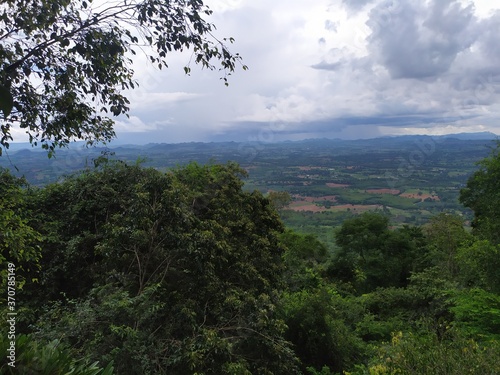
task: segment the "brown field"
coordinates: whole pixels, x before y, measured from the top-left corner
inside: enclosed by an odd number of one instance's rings
[[[305,199],[301,201],[297,201],[292,203],[288,206],[288,209],[295,211],[325,212],[326,211],[344,211],[348,209],[354,213],[362,213],[366,211],[378,209],[382,207],[381,205],[358,205],[346,204],[342,205],[334,206],[328,209],[324,207],[316,205],[309,200],[311,197],[307,197],[309,199]],[[311,202],[309,204],[303,202]],[[313,199],[318,199],[317,197]]]
[[[392,189],[369,189],[365,190],[366,193],[375,194],[387,194],[396,195],[400,194],[400,190]]]
[[[336,196],[334,195],[323,196],[317,197],[302,196],[298,195],[293,195],[294,198],[296,202],[308,202],[312,203],[314,202],[329,201],[333,202],[336,201]]]
[[[336,196],[332,195],[316,197],[305,196],[301,196],[297,194],[293,194],[294,201],[288,205],[288,209],[296,211],[301,211],[322,212],[330,210],[324,207],[316,205],[315,202],[320,202],[325,201],[336,202]]]
[[[440,199],[437,195],[425,194],[418,195],[417,193],[403,193],[399,195],[402,197],[414,199],[421,199],[421,201],[426,200],[424,199],[430,198],[435,201],[439,201]]]
[[[324,207],[318,206],[312,203],[310,204],[304,204],[301,202],[293,202],[295,203],[291,203],[288,207],[288,209],[295,211],[303,211],[320,212],[327,211],[328,209]]]
[[[326,183],[326,186],[336,188],[334,187],[338,187],[343,188],[351,186],[348,184],[330,183]]]

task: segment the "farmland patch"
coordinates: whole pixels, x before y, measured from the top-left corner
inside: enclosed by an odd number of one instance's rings
[[[366,193],[375,194],[386,194],[397,195],[401,193],[400,190],[394,189],[366,189],[365,191]]]
[[[350,186],[349,184],[333,183],[326,183],[326,186],[334,188],[345,188]]]

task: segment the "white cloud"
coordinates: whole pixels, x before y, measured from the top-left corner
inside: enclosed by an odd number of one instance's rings
[[[246,72],[239,70],[229,77],[230,86],[226,88],[219,79],[219,72],[202,71],[193,66],[191,77],[184,77],[182,67],[189,62],[189,53],[172,55],[169,69],[162,71],[149,67],[143,58],[139,58],[135,68],[141,88],[130,95],[133,121],[118,123],[117,133],[139,129],[150,136],[150,142],[170,142],[176,140],[205,140],[254,136],[274,123],[287,124],[280,136],[291,138],[315,135],[319,137],[339,134],[347,137],[420,131],[432,134],[436,132],[453,132],[459,129],[474,131],[486,129],[500,133],[500,125],[495,122],[500,116],[500,9],[500,4],[489,0],[425,0],[318,0],[313,2],[302,0],[219,0],[206,3],[215,11],[211,19],[217,26],[217,37],[233,36],[237,40],[231,49],[240,52],[250,69]]]
[[[135,116],[131,116],[128,118],[123,119],[115,122],[115,129],[117,132],[136,133],[146,132],[159,129],[158,128],[157,124],[152,123],[148,124],[144,123],[139,117]]]
[[[172,106],[181,102],[190,101],[202,97],[202,94],[182,92],[152,92],[141,91],[130,94],[131,110],[155,110],[167,106]]]

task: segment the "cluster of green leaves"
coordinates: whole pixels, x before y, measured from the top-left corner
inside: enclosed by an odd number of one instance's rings
[[[288,192],[284,191],[270,191],[267,196],[273,204],[277,210],[281,210],[288,205],[291,201],[292,200],[291,196]]]
[[[224,71],[223,79],[227,85],[227,75],[233,72],[241,57],[228,51],[224,40],[218,40],[212,33],[215,27],[204,19],[213,12],[199,0],[194,1],[126,0],[102,4],[87,0],[31,0],[25,1],[5,0],[0,7],[0,145],[7,147],[12,139],[11,129],[16,126],[26,130],[30,140],[35,146],[39,141],[51,156],[56,146],[63,146],[76,139],[81,139],[90,143],[109,140],[114,136],[113,122],[108,113],[116,116],[127,113],[129,102],[122,90],[135,88],[131,57],[137,48],[145,52],[153,64],[160,68],[167,66],[167,56],[170,52],[191,49],[194,61],[206,68],[215,69],[214,60],[220,62],[220,70]],[[187,74],[190,70],[189,63],[185,70]]]
[[[29,191],[25,191],[26,182],[22,179],[18,179],[12,176],[8,171],[0,169],[0,264],[1,286],[2,290],[6,290],[7,276],[7,272],[6,262],[12,263],[17,268],[16,279],[16,288],[22,288],[27,279],[36,278],[36,271],[38,270],[41,252],[39,245],[41,240],[41,235],[30,224],[31,211],[28,204]],[[0,297],[0,301],[5,302],[5,293]]]
[[[40,342],[29,336],[21,334],[15,339],[15,367],[8,364],[12,361],[4,354],[0,363],[0,373],[8,375],[13,374],[38,375],[70,374],[83,375],[112,375],[114,367],[111,361],[105,368],[100,367],[97,362],[92,363],[87,359],[75,359],[73,351],[58,340],[45,343]],[[4,353],[9,353],[11,344],[6,335],[2,335],[0,339],[0,350]]]
[[[353,285],[360,291],[369,291],[379,287],[403,286],[407,284],[410,273],[419,269],[425,261],[425,253],[422,248],[423,242],[423,234],[419,228],[406,226],[396,230],[390,230],[388,218],[378,213],[368,212],[360,216],[345,220],[337,232],[335,241],[339,248],[330,267],[330,271],[336,278]]]
[[[473,374],[477,375],[490,374],[496,374],[500,372],[500,366],[498,360],[500,356],[500,346],[497,341],[485,342],[478,341],[465,336],[451,328],[444,337],[439,337],[431,332],[408,333],[398,332],[394,333],[390,342],[384,345],[379,349],[377,358],[373,361],[368,369],[363,369],[349,373],[353,375],[370,374],[384,375],[401,374],[410,375],[433,374],[447,374],[452,375]]]
[[[497,141],[497,147],[491,151],[490,156],[484,159],[479,162],[479,169],[469,179],[465,188],[460,191],[460,202],[465,206],[471,208],[474,212],[474,219],[472,225],[476,235],[489,240],[494,244],[500,244],[500,214],[500,191],[499,187],[500,175],[500,141]]]

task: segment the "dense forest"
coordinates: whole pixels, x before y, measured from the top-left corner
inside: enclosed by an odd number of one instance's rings
[[[247,173],[235,163],[202,165],[193,163],[164,172],[134,164],[98,158],[93,166],[44,187],[36,187],[2,169],[0,176],[0,231],[2,290],[15,285],[15,368],[7,356],[2,356],[0,373],[10,374],[465,374],[500,374],[500,164],[500,145],[482,162],[460,193],[460,202],[474,211],[472,231],[465,230],[463,218],[441,212],[422,225],[394,227],[382,212],[366,212],[347,219],[337,228],[332,228],[336,245],[333,251],[312,235],[284,228],[274,200],[257,191],[244,191],[242,179]],[[7,334],[2,334],[0,345],[4,354],[13,349]],[[4,291],[1,296],[4,317],[9,316],[10,299]],[[2,318],[2,332],[9,332],[9,321]]]
[[[0,374],[55,375],[167,374],[172,375],[291,375],[500,374],[500,143],[461,186],[478,151],[474,146],[464,151],[456,140],[444,141],[440,150],[423,138],[405,160],[392,148],[377,148],[377,157],[367,164],[367,145],[359,145],[359,155],[329,154],[330,139],[319,149],[305,142],[294,156],[284,147],[252,142],[235,146],[242,161],[260,163],[251,184],[243,185],[249,169],[236,161],[191,163],[168,169],[113,158],[109,155],[52,165],[51,172],[38,167],[41,153],[21,150],[35,184],[5,168],[0,168],[0,254],[1,294]],[[233,37],[218,37],[210,18],[213,12],[202,0],[132,0],[94,3],[90,0],[3,0],[0,17],[0,153],[10,162],[9,146],[24,136],[52,159],[58,149],[79,140],[90,146],[115,138],[115,120],[129,115],[131,103],[127,95],[139,84],[134,77],[133,58],[138,52],[158,70],[169,67],[171,53],[189,52],[184,71],[189,76],[193,64],[218,72],[224,85],[237,69],[247,70],[240,55],[229,50]],[[336,207],[350,202],[362,207],[381,206],[379,211],[336,212]],[[321,209],[334,225],[301,225]],[[289,164],[279,171],[264,159],[270,155]],[[287,188],[296,199],[294,209],[285,210]],[[148,151],[165,159],[164,145],[155,145]],[[456,201],[457,195],[462,206],[470,211],[471,228]],[[418,189],[410,192],[409,175],[418,176]],[[307,215],[301,213],[303,206],[315,206]],[[389,187],[391,192],[372,191]],[[274,193],[260,191],[264,185]],[[87,161],[85,169],[75,165]],[[466,156],[456,159],[458,150]]]

